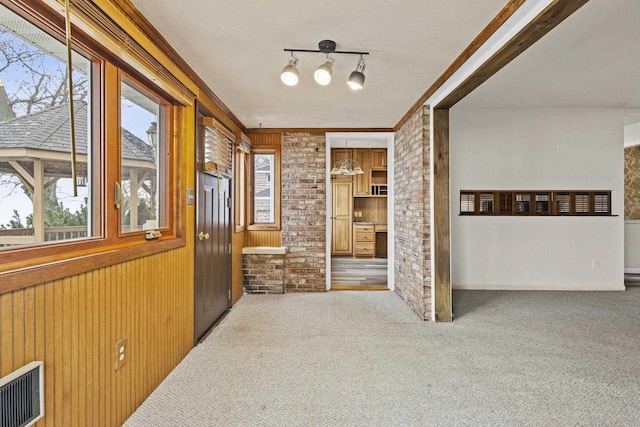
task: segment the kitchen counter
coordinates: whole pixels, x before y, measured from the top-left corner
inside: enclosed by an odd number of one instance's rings
[[[354,221],[353,225],[387,225],[387,222],[362,222]]]

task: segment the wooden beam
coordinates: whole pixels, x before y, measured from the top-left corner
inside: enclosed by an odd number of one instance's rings
[[[45,190],[52,186],[52,185],[56,184],[61,177],[53,177],[46,182],[44,186]]]
[[[8,162],[18,174],[18,176],[20,179],[31,191],[33,194],[35,184],[34,181],[34,177],[16,161],[10,161]]]
[[[33,225],[35,242],[44,242],[44,231],[45,226],[44,217],[44,188],[45,184],[44,179],[44,166],[41,160],[38,159],[33,161],[33,179],[34,183],[33,200]]]
[[[449,109],[434,109],[433,114],[433,135],[434,139],[432,143],[433,153],[433,201],[433,213],[434,221],[433,228],[434,248],[432,264],[434,269],[432,289],[435,306],[435,321],[440,322],[451,322],[452,316],[451,282],[450,267],[450,199],[449,176]]]
[[[449,94],[435,107],[440,108],[450,108],[504,67],[581,7],[590,0],[555,0],[548,6],[504,46],[500,49],[487,61],[482,65],[460,85]]]
[[[253,128],[247,129],[247,133],[253,134],[272,133],[316,133],[339,132],[394,132],[394,128]]]
[[[413,105],[405,115],[400,120],[393,129],[397,131],[419,108],[425,104],[428,99],[489,39],[515,12],[526,0],[510,0],[504,8],[499,13],[467,47],[445,71],[427,90]]]

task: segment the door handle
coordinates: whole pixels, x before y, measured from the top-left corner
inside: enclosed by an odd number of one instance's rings
[[[201,232],[198,235],[198,239],[202,241],[203,240],[205,240],[209,239],[210,236],[209,233],[205,233]]]

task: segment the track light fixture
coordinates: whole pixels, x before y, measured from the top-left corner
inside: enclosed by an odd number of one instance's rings
[[[365,66],[363,55],[368,55],[370,52],[344,51],[336,51],[336,43],[331,40],[322,40],[318,45],[319,50],[297,49],[284,49],[284,51],[290,52],[291,55],[288,60],[288,64],[284,68],[281,75],[281,79],[284,84],[291,86],[295,86],[299,80],[298,70],[297,69],[298,59],[294,54],[300,52],[318,52],[326,54],[326,60],[314,71],[314,78],[317,83],[324,86],[329,84],[332,79],[332,70],[335,59],[330,56],[330,54],[343,54],[360,55],[356,70],[352,72],[347,82],[353,90],[359,90],[363,88],[365,78],[364,74]]]
[[[327,58],[325,62],[317,68],[314,74],[314,78],[317,83],[324,86],[330,84],[332,77],[332,67],[335,59],[331,57],[328,53],[326,56]]]
[[[294,52],[291,52],[291,55],[288,60],[288,64],[284,67],[281,76],[281,81],[285,84],[289,86],[296,86],[299,80],[299,76],[297,68],[298,58],[294,54]]]
[[[357,65],[356,70],[351,73],[347,82],[352,90],[359,90],[363,89],[365,78],[364,72],[365,68],[365,64],[362,55],[361,55]]]

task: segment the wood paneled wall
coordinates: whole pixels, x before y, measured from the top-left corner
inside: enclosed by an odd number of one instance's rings
[[[44,360],[45,386],[45,416],[37,426],[120,426],[188,352],[193,346],[193,274],[186,247],[71,277],[0,295],[0,377],[34,360]],[[126,365],[115,371],[115,342],[127,336]]]
[[[233,306],[241,297],[243,293],[243,257],[242,250],[245,246],[247,232],[243,231],[238,233],[233,233],[232,238],[232,295],[231,302]]]
[[[263,146],[265,145],[272,146],[276,145],[281,146],[282,144],[282,133],[257,133],[251,132],[246,135],[250,138],[252,146]]]
[[[254,230],[250,231],[247,231],[247,238],[245,246],[250,247],[259,246],[278,247],[282,246],[282,233],[278,230],[274,231],[270,230]]]

